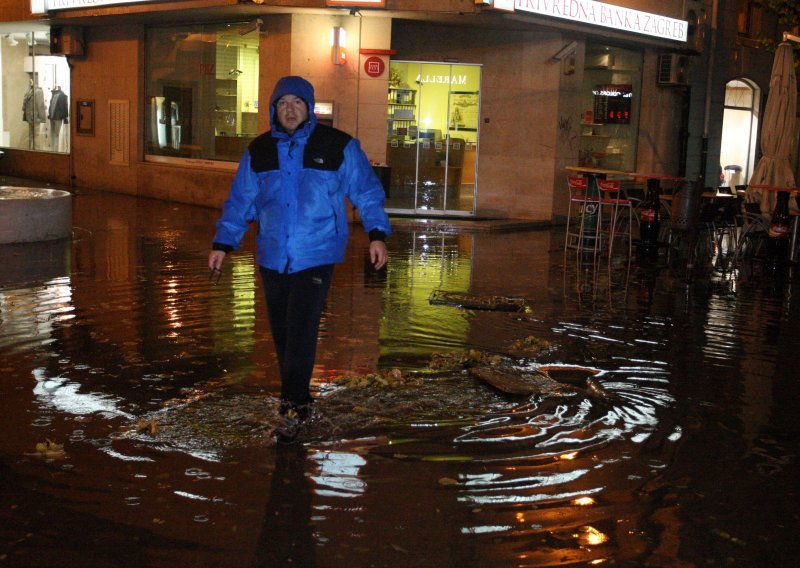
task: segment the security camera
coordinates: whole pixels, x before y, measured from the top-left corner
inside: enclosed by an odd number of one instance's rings
[[[573,54],[576,50],[578,45],[576,41],[573,41],[561,48],[556,54],[552,56],[552,59],[556,61],[561,61]]]

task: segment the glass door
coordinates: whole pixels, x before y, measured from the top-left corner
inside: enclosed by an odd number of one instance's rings
[[[390,185],[385,208],[391,213],[404,213],[467,216],[474,215],[477,189],[477,160],[481,67],[474,65],[409,62],[392,62],[390,68],[390,85],[388,94],[387,163],[390,169]]]

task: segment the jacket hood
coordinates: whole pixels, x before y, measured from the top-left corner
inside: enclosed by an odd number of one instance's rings
[[[277,119],[275,104],[282,97],[288,94],[294,95],[301,98],[306,102],[308,109],[308,119],[306,124],[310,124],[312,130],[316,125],[316,117],[314,113],[315,100],[314,91],[312,84],[302,77],[296,76],[285,76],[277,81],[270,99],[270,123],[273,131],[280,129]]]

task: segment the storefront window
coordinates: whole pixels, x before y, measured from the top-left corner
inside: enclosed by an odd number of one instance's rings
[[[259,38],[257,30],[242,34],[237,24],[213,24],[149,29],[147,34],[146,45],[145,149],[148,159],[160,161],[174,158],[238,161],[249,143],[257,134]]]
[[[587,48],[583,87],[583,100],[581,124],[580,165],[625,171],[635,170],[638,125],[640,112],[642,56],[639,52],[613,47],[589,44]]]
[[[3,86],[0,90],[0,147],[53,152],[69,153],[69,113],[70,71],[65,57],[50,55],[50,31],[11,32],[3,33],[0,26],[0,75]]]
[[[387,163],[390,177],[386,205],[390,212],[411,212],[463,216],[474,214],[476,198],[476,160],[479,136],[479,116],[481,69],[480,65],[392,61],[390,68],[390,81],[388,93]]]

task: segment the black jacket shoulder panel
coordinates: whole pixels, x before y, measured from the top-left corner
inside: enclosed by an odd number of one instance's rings
[[[248,150],[250,152],[251,166],[254,172],[260,172],[280,169],[279,168],[277,146],[277,139],[273,138],[270,131],[256,137],[249,145]]]
[[[344,149],[352,138],[349,134],[329,126],[317,124],[306,144],[303,159],[303,167],[309,169],[337,171],[344,161]],[[277,140],[269,131],[255,138],[250,144],[248,148],[251,160],[251,167],[254,172],[272,171],[280,168],[277,149]]]
[[[309,169],[337,171],[344,161],[344,149],[352,138],[349,134],[329,126],[317,124],[308,141],[305,150],[303,167]]]

